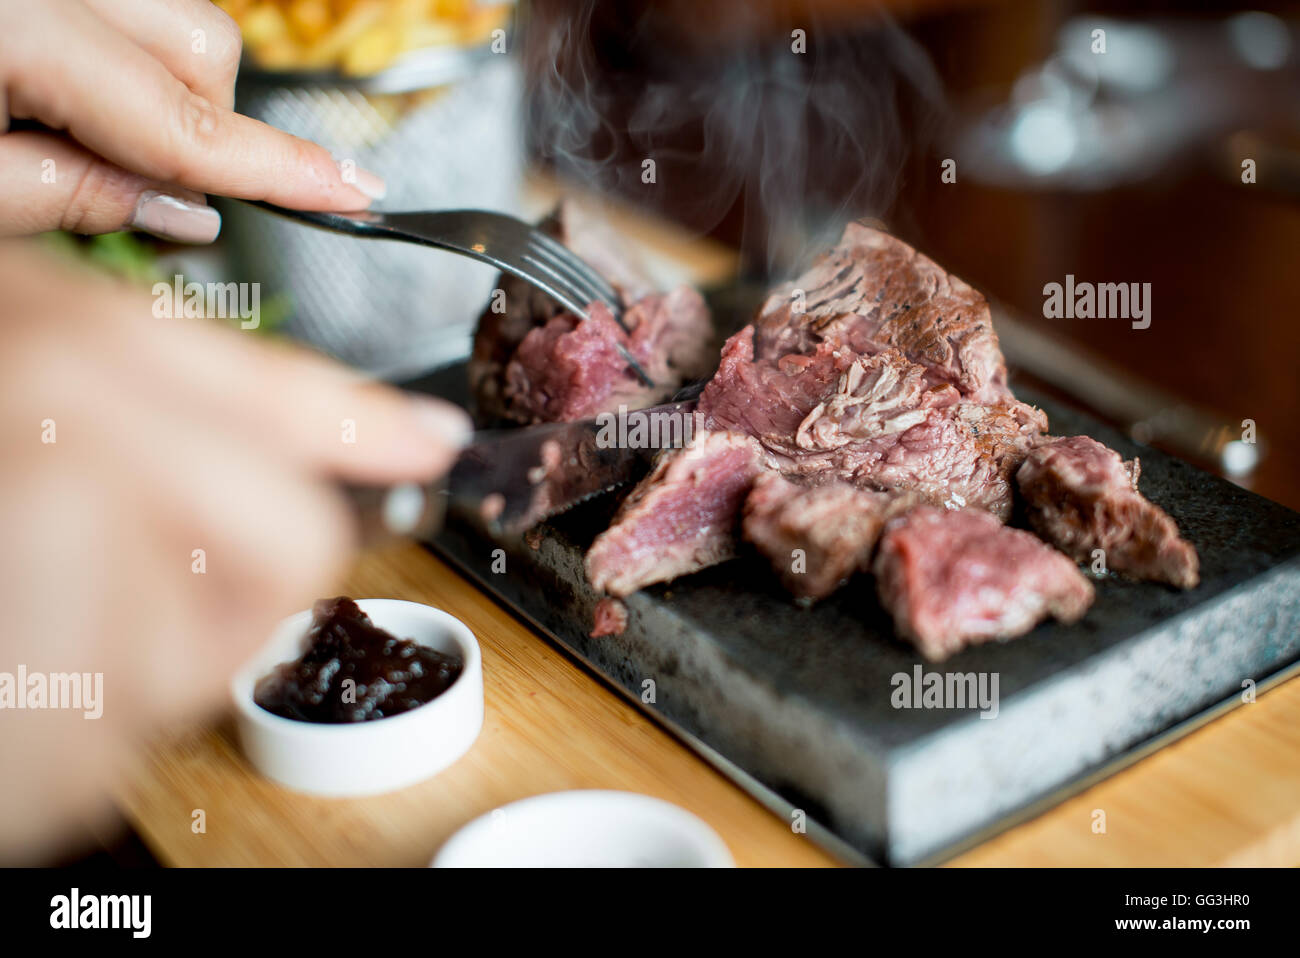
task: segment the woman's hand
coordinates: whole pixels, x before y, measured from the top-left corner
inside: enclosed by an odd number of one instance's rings
[[[334,479],[370,485],[431,478],[447,469],[471,428],[465,415],[450,405],[405,395],[285,346],[272,347],[207,319],[155,319],[149,294],[85,275],[12,241],[0,242],[0,377],[6,397],[0,412],[0,618],[0,672],[103,674],[102,716],[87,720],[80,711],[0,710],[0,861],[48,852],[51,840],[105,796],[107,779],[134,746],[222,703],[231,673],[264,640],[277,620],[336,590],[352,544],[352,523]]]
[[[233,112],[234,85],[241,49],[239,27],[223,12],[206,0],[0,0],[0,134],[12,119],[33,120],[57,132],[7,132],[0,139],[0,235],[28,234],[53,229],[102,234],[129,226],[182,242],[211,242],[220,230],[220,216],[203,202],[203,193],[264,200],[295,208],[343,211],[363,209],[384,194],[383,182],[373,174],[348,164],[346,176],[324,148]]]

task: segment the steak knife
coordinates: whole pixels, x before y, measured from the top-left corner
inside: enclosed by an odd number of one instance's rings
[[[639,477],[662,449],[685,446],[700,427],[691,390],[681,393],[687,397],[654,407],[610,413],[589,420],[480,431],[463,450],[448,475],[428,485],[405,484],[389,487],[348,486],[344,487],[360,522],[363,543],[372,544],[391,538],[431,539],[441,527],[447,509],[475,518],[497,534],[517,535],[542,520]]]

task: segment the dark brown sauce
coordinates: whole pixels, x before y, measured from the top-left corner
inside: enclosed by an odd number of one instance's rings
[[[281,717],[308,722],[338,724],[380,719],[405,712],[428,702],[445,692],[462,672],[463,660],[378,629],[350,598],[320,599],[313,608],[313,621],[306,651],[300,659],[282,664],[256,684],[254,699],[258,706]]]

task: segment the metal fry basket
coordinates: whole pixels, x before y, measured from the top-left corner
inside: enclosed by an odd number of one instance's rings
[[[485,208],[517,214],[522,171],[519,70],[513,58],[482,49],[434,49],[409,56],[378,75],[361,79],[299,74],[251,73],[241,79],[236,95],[240,112],[327,147],[339,162],[351,161],[384,177],[389,190],[377,209]],[[311,229],[236,202],[221,205],[232,269],[242,280],[262,283],[262,302],[278,296],[288,312],[281,330],[369,373],[394,377],[419,372],[466,354],[474,320],[490,295],[495,273],[491,268],[454,255],[401,243],[350,238]]]

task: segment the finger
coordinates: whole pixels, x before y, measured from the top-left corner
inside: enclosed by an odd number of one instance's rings
[[[204,97],[221,109],[229,110],[234,108],[234,87],[239,65],[242,43],[239,26],[209,0],[83,0],[96,14],[158,60],[192,91]]]
[[[213,320],[176,318],[176,309],[154,308],[174,296],[174,283],[155,285],[155,300],[108,286],[101,294],[105,314],[122,317],[124,333],[106,342],[104,361],[149,371],[141,380],[157,381],[175,405],[190,407],[194,415],[220,422],[234,433],[256,437],[270,453],[291,457],[313,472],[360,483],[424,482],[448,471],[473,429],[466,413],[449,403],[406,393],[364,378],[329,359],[284,344],[267,342]]]
[[[225,432],[218,421],[205,420],[129,389],[111,392],[124,384],[109,372],[98,395],[115,420],[102,437],[74,436],[91,450],[88,473],[107,485],[102,504],[120,516],[111,539],[100,542],[104,558],[137,552],[143,587],[170,589],[189,621],[180,634],[150,635],[131,646],[140,659],[131,670],[142,684],[135,698],[150,705],[149,711],[176,714],[190,705],[211,704],[230,673],[261,643],[277,621],[336,589],[355,542],[351,518],[335,492],[285,458],[269,457],[257,444]],[[142,539],[148,555],[132,544]]]
[[[212,377],[202,385],[241,429],[263,437],[264,441],[290,454],[318,472],[361,483],[425,482],[448,471],[473,432],[468,416],[456,406],[434,398],[410,394],[364,378],[321,356],[279,345],[252,350],[234,330],[204,330],[213,333],[203,348],[204,370],[186,370],[192,388],[197,388],[196,376]]]
[[[111,323],[114,335],[102,337],[96,355],[103,363],[123,371],[124,380],[148,385],[150,402],[165,394],[170,404],[238,435],[254,437],[268,454],[290,458],[312,472],[361,483],[423,482],[447,471],[473,430],[466,413],[449,403],[410,394],[367,380],[331,360],[282,344],[273,345],[215,321],[154,316],[159,299],[102,279],[88,279],[64,268],[62,280],[42,284],[40,298],[31,304],[22,299],[22,283],[8,283],[13,310],[18,316],[37,306],[83,324],[77,335],[89,335]],[[61,361],[57,355],[33,359],[28,365],[48,371]],[[80,316],[92,300],[95,315]],[[5,270],[0,270],[0,288],[5,288]]]
[[[49,126],[66,130],[80,143],[111,162],[153,180],[210,193],[263,200],[290,207],[342,211],[363,209],[384,192],[381,180],[358,168],[348,183],[326,149],[220,107],[186,87],[157,60],[78,4],[62,4],[58,35],[18,38],[6,68],[11,115],[36,119]],[[53,69],[32,50],[59,48],[62,68]],[[52,31],[51,18],[43,18],[33,29]]]
[[[354,538],[349,514],[337,493],[288,456],[271,454],[259,442],[230,429],[220,413],[200,413],[167,395],[167,385],[148,364],[120,363],[105,346],[125,337],[112,316],[45,367],[42,375],[17,374],[24,404],[45,410],[60,430],[52,455],[35,459],[46,501],[41,514],[72,534],[51,536],[39,554],[64,567],[84,598],[94,597],[101,606],[114,598],[102,592],[109,583],[124,585],[123,600],[151,588],[180,601],[189,618],[188,633],[136,637],[132,646],[150,645],[134,673],[190,677],[176,684],[188,694],[230,672],[278,618],[305,607],[330,588],[342,571]],[[210,626],[222,637],[201,659],[183,639]],[[87,632],[54,636],[51,643],[65,643]],[[129,622],[131,609],[123,607],[112,619]],[[116,657],[122,648],[104,650]]]
[[[144,177],[131,173],[103,160],[68,139],[53,134],[21,132],[0,136],[0,168],[7,172],[0,180],[0,236],[26,235],[57,229],[89,234],[107,233],[131,226],[176,242],[208,243],[217,237],[221,224],[220,214],[202,201],[202,195],[169,191]]]
[[[122,376],[84,352],[49,377],[32,383],[32,401],[56,410],[61,434],[53,455],[35,457],[35,483],[10,483],[25,493],[32,529],[0,507],[0,516],[23,543],[44,528],[29,557],[41,576],[58,569],[77,592],[79,602],[58,607],[54,634],[43,634],[42,656],[52,660],[102,636],[118,639],[95,650],[118,693],[115,715],[130,702],[149,711],[172,710],[160,694],[202,699],[205,683],[217,683],[250,653],[278,619],[331,592],[346,563],[356,533],[339,495],[286,460],[269,457],[255,444],[227,436],[216,422],[192,419],[152,395],[147,399],[123,388]],[[143,595],[149,595],[149,613],[126,635],[104,628],[136,621]],[[180,613],[158,631],[153,615],[178,602]],[[107,621],[77,621],[82,608],[107,617]],[[124,670],[128,652],[140,653]],[[89,668],[89,651],[79,655]],[[196,648],[194,638],[210,639]]]

